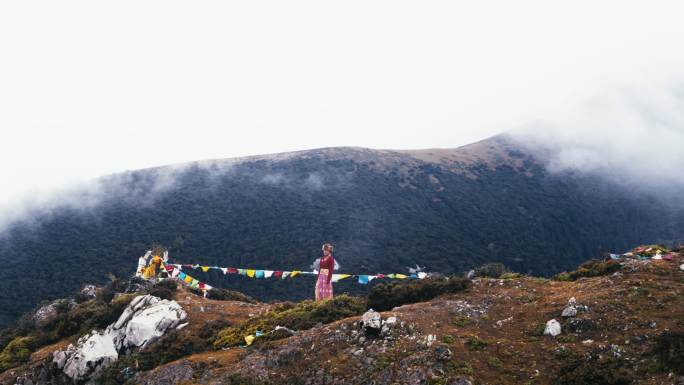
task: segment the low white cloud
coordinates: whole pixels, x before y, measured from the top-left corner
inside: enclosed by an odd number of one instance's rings
[[[649,83],[635,83],[607,88],[586,102],[575,107],[523,127],[511,133],[513,138],[521,145],[543,156],[547,162],[548,169],[553,172],[571,171],[601,176],[619,184],[652,192],[665,192],[669,194],[674,190],[684,188],[684,82],[671,80]]]

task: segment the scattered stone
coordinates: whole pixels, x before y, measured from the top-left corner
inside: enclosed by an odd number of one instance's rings
[[[366,335],[376,335],[380,333],[382,325],[381,314],[371,309],[363,314],[361,324],[362,328]]]
[[[466,378],[460,377],[453,379],[447,384],[450,385],[473,385],[473,384],[472,380]]]
[[[543,334],[546,335],[550,335],[554,337],[561,334],[561,326],[560,324],[557,320],[553,319],[546,323],[546,326]]]
[[[452,352],[451,351],[446,345],[441,345],[440,343],[435,349],[435,355],[437,360],[440,361],[447,361],[451,360],[452,356]]]
[[[436,336],[431,334],[429,334],[425,339],[425,345],[429,347],[436,341]]]
[[[563,310],[561,316],[565,318],[574,317],[576,316],[578,312],[576,307],[573,305],[569,305]]]
[[[60,311],[60,308],[63,308],[65,312],[72,309],[78,304],[72,299],[60,299],[52,302],[39,308],[32,317],[32,319],[37,327],[43,327],[56,318]]]
[[[502,320],[498,320],[496,323],[496,324],[498,327],[502,327],[504,323],[510,322],[513,318],[512,316],[510,317]]]
[[[96,285],[88,284],[83,287],[79,293],[82,296],[88,299],[92,299],[96,297],[97,293],[97,289]]]

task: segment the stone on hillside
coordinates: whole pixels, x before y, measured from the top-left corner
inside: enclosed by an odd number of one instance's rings
[[[143,347],[153,340],[163,335],[166,331],[179,325],[188,316],[176,301],[163,300],[150,295],[138,296],[129,304],[116,322],[110,325],[103,331],[94,331],[80,338],[75,345],[70,345],[66,350],[56,352],[53,356],[53,362],[69,377],[75,381],[82,381],[94,378],[105,368],[110,365],[118,359],[119,354],[124,354],[133,348]]]
[[[381,331],[382,322],[381,321],[381,315],[377,312],[372,309],[363,314],[361,324],[363,329],[367,334],[378,333]]]
[[[72,299],[59,299],[41,307],[33,314],[32,319],[37,327],[41,328],[46,325],[51,321],[55,319],[59,312],[59,307],[64,307],[68,310],[70,310],[76,306],[76,302]]]
[[[382,336],[386,336],[390,334],[391,329],[397,324],[397,318],[395,317],[388,317],[387,319],[382,322],[382,326],[381,333]]]
[[[83,297],[88,299],[92,299],[96,297],[97,293],[97,287],[94,285],[88,284],[83,287],[79,293]]]
[[[571,317],[575,317],[577,315],[578,311],[576,307],[572,305],[569,305],[563,310],[561,316],[565,318]]]
[[[452,380],[447,384],[450,385],[472,385],[473,383],[472,381],[466,378],[460,377],[459,377]]]
[[[452,356],[452,353],[450,349],[445,345],[439,344],[435,349],[435,356],[438,361],[447,361],[451,360]]]
[[[543,334],[546,335],[556,336],[561,334],[561,326],[560,324],[557,320],[553,319],[546,323],[546,326]]]

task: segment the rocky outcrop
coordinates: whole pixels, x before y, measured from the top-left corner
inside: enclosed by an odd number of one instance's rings
[[[32,319],[37,327],[43,327],[56,318],[60,311],[60,307],[64,307],[67,311],[72,309],[76,306],[76,302],[72,299],[59,299],[41,307],[33,314]]]
[[[103,331],[94,331],[80,338],[75,345],[69,345],[66,350],[56,352],[53,356],[53,361],[67,376],[76,381],[82,381],[94,378],[104,369],[117,360],[119,355],[127,353],[132,349],[143,347],[152,341],[161,336],[168,330],[176,327],[188,316],[178,303],[149,295],[138,296],[130,303],[116,322],[110,325]]]

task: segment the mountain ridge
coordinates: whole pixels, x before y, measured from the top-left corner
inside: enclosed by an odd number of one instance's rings
[[[105,283],[109,273],[122,277],[132,274],[138,256],[155,244],[165,245],[179,262],[283,270],[306,269],[319,254],[322,242],[333,242],[340,265],[360,274],[397,271],[418,263],[432,271],[449,273],[466,270],[487,262],[500,262],[519,272],[551,275],[607,250],[618,251],[638,243],[682,240],[684,214],[649,196],[624,191],[595,176],[563,175],[547,172],[542,161],[501,136],[460,148],[468,154],[468,163],[459,162],[459,150],[421,150],[416,156],[439,161],[433,164],[400,151],[339,148],[329,148],[277,155],[275,160],[252,158],[223,167],[221,162],[190,163],[185,166],[139,170],[104,178],[92,196],[84,192],[82,202],[97,202],[86,208],[65,206],[35,216],[31,223],[15,223],[0,241],[0,262],[6,266],[0,273],[0,306],[6,310],[0,317],[0,325],[6,325],[44,299],[58,298],[87,282]],[[261,286],[244,279],[230,280],[210,272],[197,277],[215,286],[241,290],[262,300],[277,299],[301,300],[312,295],[307,281],[299,281]],[[366,289],[344,284],[339,289],[356,293]]]

